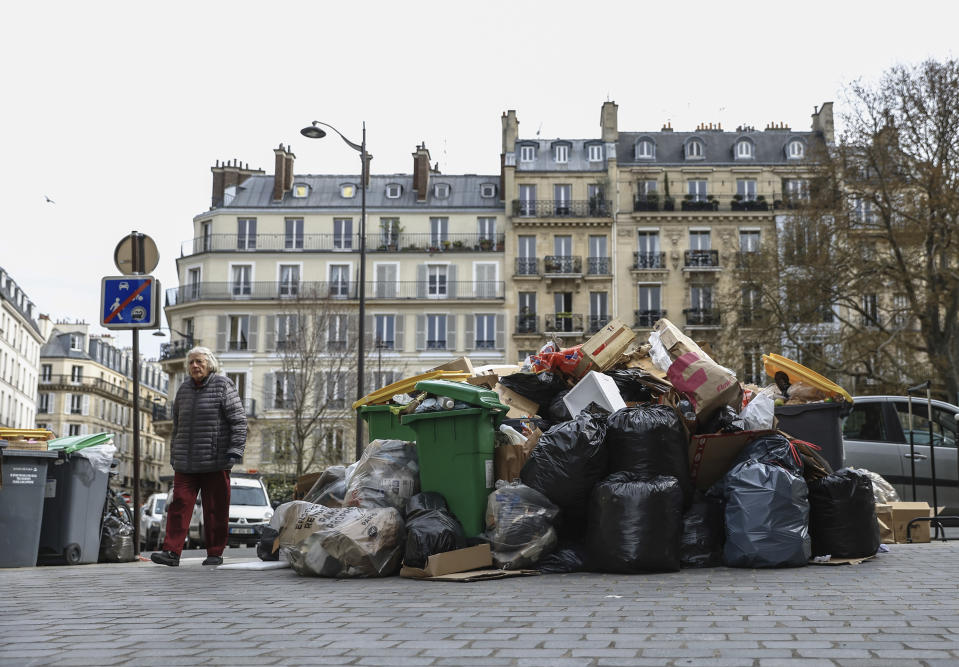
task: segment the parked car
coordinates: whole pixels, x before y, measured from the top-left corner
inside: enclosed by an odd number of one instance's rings
[[[937,400],[932,400],[932,443],[935,451],[931,453],[927,401],[923,398],[912,397],[912,427],[909,422],[909,398],[902,396],[855,396],[851,413],[845,419],[842,426],[845,462],[847,466],[865,468],[881,475],[894,486],[901,500],[912,501],[912,464],[915,462],[916,500],[933,504],[932,489],[932,454],[934,453],[938,505],[947,507],[943,514],[959,516],[959,470],[957,466],[957,426],[959,422],[959,407]],[[914,455],[910,450],[910,434],[914,445]]]
[[[255,474],[231,473],[231,479],[228,536],[228,546],[237,547],[244,545],[250,547],[255,546],[259,539],[263,528],[273,516],[273,509],[266,486],[261,477]],[[194,509],[188,532],[188,545],[192,548],[205,548],[205,542],[202,507],[202,498],[198,496],[198,501]]]
[[[152,550],[159,549],[162,543],[161,523],[163,518],[167,495],[166,493],[156,493],[149,496],[140,511],[139,521],[140,527],[140,550]]]

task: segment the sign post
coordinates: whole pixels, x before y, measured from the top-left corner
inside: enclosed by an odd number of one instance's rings
[[[140,528],[139,523],[140,493],[140,452],[139,375],[140,371],[139,329],[155,329],[159,327],[158,308],[161,284],[152,276],[146,275],[155,269],[159,261],[159,254],[153,239],[144,234],[134,231],[118,243],[114,252],[115,265],[124,276],[104,277],[101,282],[101,326],[110,329],[128,329],[132,332],[133,374],[133,514],[134,519],[133,536],[135,552],[139,553]]]

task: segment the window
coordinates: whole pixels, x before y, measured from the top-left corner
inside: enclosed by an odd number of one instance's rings
[[[574,326],[579,319],[579,327],[575,327],[577,329],[581,328],[581,316],[578,315],[574,316],[573,309],[573,294],[570,292],[553,292],[554,304],[554,321],[553,325],[556,331],[567,332],[574,332]]]
[[[74,383],[80,383],[83,378],[83,367],[78,365],[73,365],[71,369],[71,381]]]
[[[480,196],[483,198],[492,198],[496,196],[497,188],[496,184],[482,184],[480,187]]]
[[[295,296],[299,293],[300,269],[299,265],[281,265],[279,267],[279,275],[280,279],[279,286],[279,296]]]
[[[746,345],[743,351],[744,366],[743,373],[743,382],[754,384],[761,386],[766,383],[764,368],[761,359],[762,355],[762,351],[754,345]]]
[[[753,144],[748,140],[739,140],[736,144],[736,149],[735,153],[736,159],[751,159],[753,156]]]
[[[376,263],[374,266],[375,284],[374,289],[374,294],[376,298],[395,298],[397,295],[397,277],[399,270],[399,265],[394,263]]]
[[[644,199],[648,195],[657,193],[657,180],[641,180],[637,182],[637,192],[639,197]]]
[[[878,325],[878,296],[875,294],[865,294],[862,298],[862,325],[868,327]]]
[[[474,326],[475,338],[473,342],[475,349],[495,349],[496,337],[495,324],[496,316],[492,314],[474,315]]]
[[[287,249],[303,249],[303,218],[285,218],[285,243],[284,247]]]
[[[601,184],[587,184],[587,197],[590,216],[606,216],[610,215],[609,208],[607,205],[604,188]]]
[[[792,140],[787,145],[787,157],[790,159],[800,159],[804,157],[804,145],[802,141],[798,140]]]
[[[657,320],[661,319],[664,315],[661,310],[661,285],[657,284],[639,284],[639,299],[636,326],[645,327],[652,327]]]
[[[349,338],[349,321],[347,315],[338,314],[334,315],[330,315],[327,326],[327,342],[329,351],[341,351],[346,350]]]
[[[661,257],[658,231],[638,231],[638,248],[635,266],[636,269],[642,269],[663,268],[663,263]]]
[[[517,333],[535,333],[537,330],[537,319],[536,296],[536,292],[519,292],[518,297],[519,313],[517,319]]]
[[[353,248],[352,239],[352,218],[334,218],[333,223],[333,250],[349,250]]]
[[[609,275],[611,271],[610,262],[610,258],[608,254],[608,238],[604,235],[589,235],[588,240],[587,273],[591,275]]]
[[[295,381],[295,374],[291,372],[276,372],[274,375],[274,409],[292,409],[294,405]]]
[[[444,199],[449,198],[451,188],[449,184],[442,183],[438,183],[434,185],[434,197],[440,199]]]
[[[474,291],[474,295],[479,298],[496,298],[498,290],[497,273],[497,264],[493,263],[484,263],[476,262],[474,265],[475,278]]]
[[[426,349],[431,350],[443,350],[447,349],[447,315],[426,315]]]
[[[399,218],[391,217],[380,218],[380,224],[381,234],[380,245],[388,247],[396,247],[399,242],[400,227]]]
[[[52,382],[52,364],[42,364],[41,371],[41,380],[44,382]]]
[[[760,248],[760,230],[740,230],[740,252],[747,253],[751,253],[758,252]]]
[[[51,395],[47,393],[43,393],[38,395],[38,413],[51,413]]]
[[[256,249],[256,218],[238,218],[237,223],[237,249],[242,250],[252,250]]]
[[[686,159],[702,159],[704,156],[704,149],[703,142],[698,139],[691,139],[686,143],[685,150],[685,155]]]
[[[276,316],[276,349],[279,351],[290,350],[295,347],[295,342],[294,337],[298,329],[298,314],[281,314]]]
[[[635,146],[635,159],[655,159],[655,145],[651,139],[640,139]]]
[[[531,162],[535,160],[535,147],[532,145],[520,145],[520,162]]]
[[[743,323],[748,324],[753,323],[757,320],[760,313],[762,295],[760,289],[755,285],[746,284],[741,287],[742,311],[742,317]]]
[[[496,233],[496,217],[480,217],[477,219],[478,223],[478,236],[480,240],[485,240],[494,241]]]
[[[444,242],[449,242],[448,233],[449,219],[445,217],[430,217],[430,247],[438,249],[442,247]]]
[[[608,292],[604,291],[600,292],[589,292],[589,301],[590,331],[594,332],[599,330],[609,322],[608,305]]]
[[[809,197],[809,187],[807,179],[783,179],[783,188],[787,204],[793,204],[804,201],[808,201]]]
[[[308,196],[309,192],[309,187],[305,184],[294,184],[292,194],[294,198],[304,198]]]
[[[349,278],[350,265],[342,264],[333,264],[329,266],[329,296],[339,298],[348,298],[350,289]]]
[[[228,349],[231,351],[244,351],[249,349],[249,335],[250,319],[248,315],[235,315],[229,316]]]
[[[702,179],[695,180],[690,180],[687,182],[688,192],[692,201],[699,202],[706,201],[707,197],[707,181]]]
[[[737,179],[737,194],[742,201],[755,201],[756,197],[756,193],[757,181],[754,179]]]
[[[346,404],[344,392],[344,379],[341,372],[329,371],[325,373],[326,399],[326,403],[328,407],[337,408],[343,408]]]
[[[204,253],[210,251],[212,246],[212,224],[209,220],[201,223],[201,249]]]
[[[603,160],[603,146],[600,144],[590,144],[588,147],[588,162],[599,162]]]
[[[554,184],[554,196],[555,214],[559,216],[562,215],[569,215],[570,211],[571,189],[571,184]]]
[[[70,414],[82,414],[82,402],[83,396],[80,394],[71,394],[70,397]]]
[[[448,295],[447,275],[448,267],[445,265],[427,265],[427,296],[430,298],[444,298]]]
[[[873,224],[877,222],[877,216],[872,202],[863,198],[855,195],[852,199],[852,218],[854,223],[863,224]]]
[[[372,381],[370,385],[372,387],[385,387],[402,379],[399,373],[394,370],[381,370],[373,369],[370,375]]]
[[[537,275],[536,242],[536,237],[531,235],[519,235],[518,241],[517,275]]]
[[[231,280],[232,294],[235,296],[250,296],[252,292],[252,283],[251,279],[252,273],[252,265],[232,265],[231,272],[232,282]]]
[[[70,349],[76,351],[83,351],[83,340],[84,338],[82,334],[70,334]]]
[[[395,199],[400,197],[402,193],[402,185],[398,184],[388,184],[386,187],[386,197],[391,199]]]
[[[194,300],[199,299],[201,291],[201,268],[192,268],[187,271],[187,293],[189,298]]]
[[[893,321],[896,326],[903,327],[910,321],[910,309],[908,297],[904,294],[897,294],[893,296],[892,304],[893,306]]]
[[[390,315],[374,315],[374,333],[375,339],[374,343],[377,349],[386,350],[393,350],[395,343],[395,325],[396,315],[388,314]]]
[[[519,187],[520,215],[525,216],[534,216],[536,213],[536,186],[521,184]]]
[[[81,435],[81,425],[77,424],[68,424],[68,435],[73,436],[77,435]]]
[[[933,406],[931,424],[928,418],[928,406],[917,401],[913,401],[912,412],[912,421],[910,429],[909,404],[904,401],[895,401],[896,411],[902,427],[906,442],[910,442],[910,435],[914,444],[928,446],[930,429],[932,433],[932,441],[936,447],[948,447],[954,450],[956,443],[956,422],[953,413]]]
[[[356,188],[354,184],[340,184],[340,196],[343,198],[355,198]]]
[[[557,163],[568,163],[569,146],[565,144],[554,145],[554,161]]]
[[[693,286],[690,293],[691,297],[691,306],[694,311],[705,312],[710,311],[712,307],[712,286]]]

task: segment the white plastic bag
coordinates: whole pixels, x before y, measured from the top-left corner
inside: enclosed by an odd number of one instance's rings
[[[87,458],[90,462],[92,467],[99,472],[109,473],[113,458],[117,450],[115,446],[111,442],[89,447],[75,451],[72,455]]]
[[[742,419],[746,430],[765,430],[773,428],[775,403],[771,395],[767,393],[761,392],[752,399],[740,413]]]
[[[649,351],[649,355],[656,367],[665,372],[667,372],[672,363],[672,359],[661,341],[659,331],[652,331],[649,335],[649,342],[651,347]]]

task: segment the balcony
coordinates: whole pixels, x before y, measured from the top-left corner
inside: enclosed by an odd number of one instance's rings
[[[357,282],[301,282],[297,283],[253,282],[238,284],[227,282],[204,282],[166,290],[166,307],[209,300],[249,301],[298,300],[308,302],[318,300],[358,300]],[[366,282],[366,300],[385,299],[501,299],[505,298],[505,283],[501,281],[403,281],[386,283]]]
[[[191,338],[184,338],[166,343],[160,344],[160,352],[159,361],[164,361],[184,358],[193,347],[200,345],[200,340]]]
[[[587,332],[591,335],[596,333],[610,322],[611,319],[609,315],[590,315],[588,319],[588,327]]]
[[[703,268],[712,269],[719,268],[719,261],[718,250],[688,250],[684,252],[684,266],[688,269],[696,269]]]
[[[612,209],[611,201],[607,200],[512,200],[512,216],[517,217],[548,218],[571,218],[610,217]]]
[[[544,259],[544,275],[582,275],[582,258],[578,256],[546,256]]]
[[[515,333],[520,334],[535,334],[539,333],[538,322],[538,316],[535,314],[516,315],[516,329]]]
[[[607,257],[587,257],[587,275],[596,276],[611,276],[611,258]]]
[[[584,315],[576,313],[565,313],[546,314],[545,319],[545,330],[549,332],[583,333],[584,329],[583,323]]]
[[[286,252],[359,252],[359,234],[322,234],[309,234],[292,237],[282,234],[257,234],[249,235],[227,234],[213,234],[181,242],[181,257],[207,253]],[[429,233],[404,233],[392,234],[391,233],[366,234],[367,252],[385,251],[478,252],[503,252],[505,234],[455,233],[436,235]]]
[[[750,195],[727,195],[683,194],[673,197],[665,197],[655,193],[637,196],[633,200],[633,209],[634,213],[661,212],[767,212],[771,210],[796,209],[802,206],[805,202],[802,198],[788,195],[784,197],[781,193],[770,192],[766,194]]]
[[[40,377],[39,386],[43,388],[70,390],[92,390],[125,401],[132,401],[132,393],[125,388],[97,378],[76,378],[71,375],[51,375]]]
[[[632,270],[661,270],[666,268],[665,256],[665,252],[634,252]]]
[[[767,309],[761,308],[744,307],[739,313],[739,322],[741,326],[750,327],[765,327],[769,325],[771,318],[771,314]]]
[[[721,319],[720,314],[718,309],[704,308],[690,308],[683,311],[686,321],[686,326],[719,326]]]
[[[539,271],[538,264],[539,260],[534,257],[518,257],[515,261],[516,270],[515,272],[516,276],[539,276]]]
[[[652,328],[657,320],[667,317],[666,316],[666,310],[637,310],[633,312],[635,317],[634,322],[635,322],[634,326],[641,328]]]

